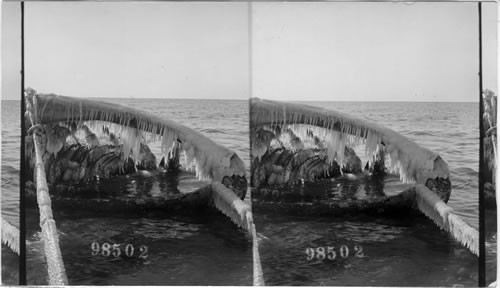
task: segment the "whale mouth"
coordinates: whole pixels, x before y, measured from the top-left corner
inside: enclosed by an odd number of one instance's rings
[[[449,178],[449,171],[447,165],[438,154],[417,144],[406,137],[392,130],[369,121],[358,118],[339,112],[311,106],[252,98],[250,110],[251,130],[251,141],[252,158],[261,158],[272,144],[273,139],[277,139],[284,134],[289,134],[288,149],[300,149],[309,142],[320,143],[325,152],[327,159],[331,162],[343,163],[346,146],[351,148],[361,144],[365,145],[365,154],[370,158],[377,158],[381,152],[389,160],[387,168],[391,172],[400,176],[401,181],[409,183],[424,183],[429,178]]]
[[[393,215],[407,213],[413,210],[421,212],[478,256],[479,248],[479,236],[477,231],[462,220],[451,207],[445,204],[450,199],[451,189],[450,173],[447,164],[440,155],[419,145],[406,137],[392,130],[369,121],[339,112],[313,106],[252,98],[250,102],[250,128],[252,171],[252,187],[256,190],[254,200],[254,209],[276,209],[290,214],[307,215],[341,215],[347,213],[363,213],[368,212],[378,214],[389,211],[396,211]],[[371,189],[366,184],[349,195],[349,189],[343,189],[360,181],[373,181],[377,179],[388,179],[398,177],[402,185],[394,185],[397,191],[387,191],[383,188]],[[310,188],[323,182],[334,182],[340,179],[345,180],[334,193],[347,194],[343,197],[328,196],[328,189],[315,189],[324,192],[312,193],[304,192],[305,187]],[[363,145],[365,160],[361,161],[358,149]]]
[[[246,234],[255,230],[250,205],[241,200],[245,198],[248,185],[245,164],[234,151],[218,144],[203,134],[163,117],[129,107],[94,100],[38,93],[31,89],[25,89],[26,109],[25,120],[29,129],[25,132],[25,162],[31,171],[23,170],[29,180],[25,182],[25,201],[36,208],[31,210],[30,220],[35,234],[41,227],[41,236],[46,244],[41,258],[47,263],[48,281],[50,285],[63,285],[68,283],[61,248],[67,248],[70,241],[78,242],[82,239],[71,239],[59,233],[54,214],[63,231],[68,231],[86,221],[70,219],[74,217],[90,218],[94,221],[106,218],[103,222],[113,222],[121,218],[127,225],[137,217],[149,220],[157,218],[171,220],[176,223],[180,218],[189,221],[221,222],[234,232],[231,237],[237,234],[244,245],[253,245]],[[131,232],[120,226],[106,228],[114,233],[125,234]],[[90,231],[96,239],[103,236]],[[234,229],[234,224],[244,229]],[[66,260],[72,256],[64,255]]]
[[[399,194],[410,193],[413,184],[400,182],[400,176],[389,173],[384,155],[380,151],[370,160],[363,160],[357,156],[361,147],[346,144],[342,152],[344,157],[337,157],[336,151],[332,161],[323,138],[317,136],[308,124],[305,132],[300,138],[295,132],[304,128],[294,126],[294,130],[278,126],[261,128],[256,134],[261,138],[255,140],[260,142],[269,141],[266,151],[253,159],[252,166],[252,182],[253,186],[252,197],[257,212],[278,210],[289,215],[338,216],[355,213],[372,214],[379,216],[383,214],[393,215],[410,213],[413,202],[409,197],[403,197]]]
[[[448,166],[438,154],[420,146],[397,132],[368,121],[335,111],[311,106],[252,98],[251,103],[251,125],[252,185],[257,188],[263,185],[282,185],[287,186],[324,179],[337,178],[345,173],[354,174],[384,175],[388,174],[399,175],[401,183],[429,184],[429,188],[438,194],[444,202],[448,201],[451,191],[451,185]]]
[[[48,94],[40,94],[29,88],[25,90],[26,100],[26,122],[34,124],[28,131],[25,143],[27,167],[31,167],[28,178],[36,179],[36,157],[34,139],[38,137],[47,184],[56,204],[75,208],[74,203],[83,198],[91,210],[107,210],[114,208],[126,211],[156,209],[170,210],[174,213],[181,211],[180,207],[197,209],[206,206],[214,206],[224,214],[229,215],[237,225],[248,228],[249,222],[245,215],[251,208],[240,200],[246,197],[247,185],[245,165],[236,153],[194,130],[158,115],[119,105],[101,101]],[[178,191],[177,186],[170,190],[176,192],[168,197],[151,195],[156,190],[147,188],[145,197],[112,194],[103,200],[99,191],[102,181],[118,177],[139,175],[146,178],[164,178],[173,182],[169,186],[176,186],[180,183],[176,175],[180,172],[193,173],[199,186],[185,191]],[[27,196],[36,202],[35,185],[28,184]],[[160,146],[160,155],[153,153],[148,145]],[[153,184],[166,186],[163,180],[159,180]]]
[[[236,175],[245,176],[245,165],[235,152],[216,143],[207,137],[196,131],[173,121],[154,114],[128,107],[101,101],[48,94],[38,94],[32,89],[27,88],[27,110],[39,120],[47,135],[47,141],[45,147],[49,153],[56,155],[65,143],[68,136],[73,134],[76,129],[82,130],[85,135],[85,143],[92,147],[99,145],[99,138],[111,135],[115,136],[110,140],[120,145],[124,158],[131,157],[136,164],[140,155],[141,144],[158,143],[161,147],[162,157],[172,157],[175,148],[184,155],[186,162],[185,168],[195,172],[197,177],[203,180],[209,180],[221,182],[223,177]],[[28,146],[26,151],[31,151]]]

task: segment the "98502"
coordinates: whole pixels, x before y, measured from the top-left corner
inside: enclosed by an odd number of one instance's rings
[[[137,257],[145,260],[148,256],[148,247],[144,245],[138,247],[134,247],[134,245],[130,244],[111,244],[106,242],[101,244],[97,242],[92,242],[91,247],[92,252],[91,253],[92,256],[96,256],[100,255],[106,257],[114,257],[116,258],[121,256],[132,257]]]
[[[363,251],[363,247],[360,245],[355,245],[351,251],[347,245],[342,245],[337,247],[333,246],[318,247],[312,248],[306,248],[307,261],[310,261],[314,259],[319,260],[323,260],[328,259],[326,260],[345,259],[349,257],[349,256],[354,257],[361,258],[365,257]]]

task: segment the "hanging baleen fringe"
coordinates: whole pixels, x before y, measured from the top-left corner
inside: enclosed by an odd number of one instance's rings
[[[215,206],[231,219],[238,225],[248,230],[253,223],[251,209],[230,190],[220,183],[225,176],[245,176],[245,169],[243,161],[232,151],[215,143],[210,139],[191,129],[153,114],[120,105],[100,101],[47,94],[37,94],[35,90],[27,87],[26,92],[30,99],[37,101],[37,105],[33,105],[27,100],[27,110],[39,120],[47,134],[47,145],[49,154],[56,155],[62,148],[67,136],[76,137],[74,133],[83,133],[83,137],[90,147],[101,145],[101,140],[106,139],[116,146],[121,146],[123,159],[132,158],[136,164],[140,161],[140,153],[141,143],[159,142],[161,146],[161,150],[167,161],[173,157],[177,157],[176,149],[180,149],[184,154],[187,169],[196,172],[196,176],[202,180],[212,180],[212,190]]]
[[[343,159],[343,151],[346,143],[364,143],[369,157],[376,155],[380,145],[384,146],[385,151],[390,160],[390,170],[399,174],[402,181],[406,183],[424,183],[429,178],[449,178],[449,172],[446,165],[435,165],[440,159],[438,154],[422,147],[400,134],[388,128],[335,111],[306,105],[263,100],[254,97],[251,101],[251,113],[252,139],[256,138],[256,128],[281,126],[281,130],[292,129],[297,136],[305,138],[309,130],[319,137],[323,137],[327,147],[329,159],[341,163]],[[270,141],[260,145],[269,145]],[[257,150],[263,150],[262,146]]]
[[[245,169],[243,161],[232,151],[215,143],[210,139],[191,129],[153,114],[137,110],[132,108],[100,101],[47,94],[38,94],[38,115],[42,124],[59,123],[63,126],[70,126],[76,123],[79,126],[84,125],[89,128],[86,135],[90,145],[95,145],[98,138],[105,134],[112,133],[118,138],[120,144],[123,144],[124,157],[130,157],[137,162],[140,149],[140,143],[159,142],[163,153],[167,157],[175,141],[180,142],[188,165],[187,168],[195,171],[198,178],[202,180],[212,180],[220,182],[224,176],[231,175],[245,176]],[[51,152],[56,153],[61,149],[60,141],[56,141]]]
[[[19,239],[20,235],[20,231],[14,226],[2,218],[1,221],[1,225],[2,233],[1,235],[2,243],[8,246],[11,250],[19,255],[20,251],[19,249],[20,247]]]
[[[408,183],[416,182],[417,186],[416,200],[418,208],[440,227],[448,232],[465,246],[478,256],[478,231],[471,227],[458,216],[454,212],[436,193],[428,189],[425,185],[428,179],[450,179],[448,166],[438,154],[422,147],[397,132],[379,125],[342,113],[317,107],[252,98],[250,107],[251,139],[259,139],[252,142],[252,152],[254,148],[258,153],[253,153],[253,157],[260,159],[271,145],[272,140],[278,138],[281,131],[290,130],[299,137],[304,140],[313,135],[317,136],[325,143],[327,155],[330,161],[337,161],[340,166],[343,162],[345,146],[364,144],[368,158],[377,157],[379,151],[388,156],[390,163],[390,171],[399,174],[402,181]],[[265,133],[270,135],[261,135]]]

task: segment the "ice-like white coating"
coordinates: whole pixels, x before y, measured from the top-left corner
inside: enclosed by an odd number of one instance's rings
[[[235,224],[249,231],[252,231],[253,219],[252,211],[250,206],[236,196],[234,192],[223,185],[222,183],[212,182],[211,186],[213,195],[212,196],[216,208],[220,210],[224,214],[230,218]]]
[[[295,134],[302,138],[306,137],[309,130],[319,137],[325,142],[329,159],[342,163],[345,145],[353,145],[364,143],[368,156],[375,155],[379,149],[385,149],[385,153],[389,158],[390,162],[389,169],[393,172],[399,174],[402,182],[410,182],[425,183],[426,179],[435,177],[449,178],[449,171],[447,165],[438,154],[420,146],[399,133],[385,127],[340,112],[307,105],[265,100],[255,98],[251,99],[250,115],[252,139],[256,138],[258,129],[264,127],[269,129],[278,126],[282,129],[292,129]],[[264,154],[271,140],[266,139],[266,141],[252,141],[252,148],[256,149],[257,153],[252,152],[254,157],[258,157]],[[438,160],[443,163],[435,165]]]
[[[428,189],[425,185],[417,184],[415,188],[416,192],[416,201],[420,210],[431,219],[442,229],[448,232],[463,245],[467,247],[470,251],[479,256],[479,235],[478,231],[469,225],[456,214],[453,209],[443,202],[436,193]]]
[[[20,242],[19,244],[20,233],[19,229],[9,223],[9,222],[2,218],[1,221],[1,231],[2,229],[1,237],[2,243],[8,246],[11,250],[19,255],[20,251]]]
[[[123,146],[125,156],[130,156],[134,161],[138,161],[140,143],[159,142],[163,153],[167,156],[174,141],[182,142],[181,147],[187,161],[187,168],[195,171],[198,178],[204,180],[221,181],[224,176],[233,175],[245,176],[245,169],[243,161],[232,151],[218,144],[194,130],[167,119],[162,118],[156,115],[120,105],[101,101],[46,94],[38,94],[37,113],[42,124],[57,123],[63,123],[67,125],[75,123],[79,126],[85,124],[98,136],[102,135],[104,127],[116,135]],[[58,144],[54,150],[60,149]]]

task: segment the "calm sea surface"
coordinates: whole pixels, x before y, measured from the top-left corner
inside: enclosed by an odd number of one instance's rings
[[[273,212],[258,213],[257,201],[254,205],[254,214],[257,230],[260,236],[260,251],[265,281],[267,285],[385,286],[451,286],[457,283],[466,286],[477,286],[478,259],[425,217],[368,217],[360,215],[324,218],[288,216]],[[448,204],[467,222],[478,230],[478,156],[479,150],[478,103],[461,103],[337,102],[300,102],[350,114],[371,121],[399,132],[421,145],[438,153],[448,163],[451,175],[452,193]],[[308,259],[307,248],[318,249],[332,248],[336,255],[329,254],[331,259]],[[334,195],[341,185],[365,185],[361,182],[353,183],[340,183],[336,181],[325,188],[324,195]],[[385,193],[391,194],[396,186],[394,177],[385,179]],[[361,248],[365,257],[354,257]],[[320,189],[318,185],[303,189]]]

